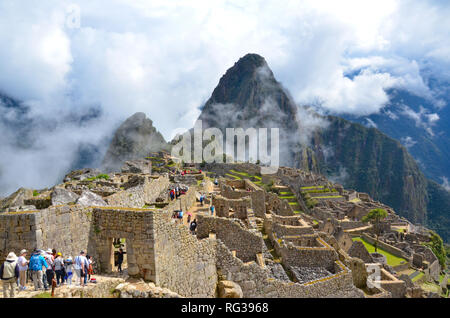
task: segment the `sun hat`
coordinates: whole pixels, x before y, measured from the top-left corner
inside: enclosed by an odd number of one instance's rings
[[[14,252],[10,252],[7,257],[6,260],[9,261],[16,261],[17,259],[17,257],[15,253]]]
[[[59,252],[58,251],[57,256],[62,256],[62,254],[63,253]]]
[[[46,251],[48,254],[52,254],[53,253],[51,248],[50,248]]]
[[[20,252],[20,255],[24,255],[22,254],[27,253],[27,250],[26,249],[22,249]]]

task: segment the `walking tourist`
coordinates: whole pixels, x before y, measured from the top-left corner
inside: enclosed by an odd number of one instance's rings
[[[47,282],[49,287],[50,286],[51,288],[52,282],[52,281],[55,275],[54,268],[54,258],[52,249],[49,248],[45,254],[45,256],[44,257],[47,263],[46,276]]]
[[[119,273],[123,274],[122,268],[122,264],[124,259],[124,255],[125,253],[122,248],[119,249],[118,258],[118,269]]]
[[[61,253],[59,252],[58,252],[54,261],[54,267],[56,276],[57,286],[59,287],[64,281],[64,261]]]
[[[43,279],[43,272],[42,268],[44,267],[47,268],[48,266],[44,258],[41,254],[41,252],[37,249],[36,248],[30,258],[29,265],[29,269],[31,272],[32,278],[34,285],[35,290],[41,290],[44,288]]]
[[[195,218],[190,224],[190,230],[192,234],[195,234],[196,226],[197,228],[197,222]]]
[[[84,279],[87,273],[86,272],[86,266],[87,260],[85,256],[85,252],[83,251],[81,251],[79,255],[75,258],[74,265],[75,271],[77,275],[77,280],[79,280],[79,285],[81,286],[85,286]]]
[[[211,205],[210,207],[211,215],[213,216],[214,215],[214,211],[215,209],[214,205]]]
[[[20,257],[18,258],[19,274],[19,291],[27,289],[26,288],[27,274],[28,266],[28,262],[26,258],[27,254],[27,252],[24,248],[20,253]]]
[[[72,257],[70,256],[64,261],[65,271],[66,273],[65,280],[68,286],[71,286],[72,284],[73,273],[74,269]]]
[[[4,298],[8,298],[8,288],[10,292],[9,295],[10,298],[14,298],[15,294],[15,288],[17,280],[19,277],[19,267],[17,261],[17,257],[14,252],[10,252],[7,257],[5,261],[0,268],[0,276],[2,281],[3,287],[3,294]]]

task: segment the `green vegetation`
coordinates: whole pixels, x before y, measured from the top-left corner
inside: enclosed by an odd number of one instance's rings
[[[89,181],[93,181],[101,179],[108,180],[109,180],[110,176],[109,178],[109,175],[105,174],[100,174],[94,177],[88,178],[85,180]]]
[[[43,292],[34,296],[32,297],[35,298],[52,298],[50,293],[48,292]]]
[[[424,243],[424,245],[430,247],[430,248],[436,256],[437,257],[442,268],[446,269],[446,250],[445,250],[442,238],[436,233],[435,232],[430,230],[431,240],[432,241]]]
[[[307,193],[334,193],[338,192],[337,190],[333,189],[325,188],[321,188],[323,189],[314,189],[302,191],[302,192]]]
[[[414,282],[416,282],[421,279],[424,275],[424,274],[425,273],[421,272],[411,280]]]
[[[380,229],[380,222],[386,218],[388,214],[386,210],[379,208],[370,211],[367,215],[362,218],[362,222],[366,222],[364,223],[370,222],[376,225],[375,227],[376,231],[376,237],[375,252],[377,252],[377,246],[379,241]]]
[[[318,199],[322,199],[337,198],[342,198],[342,196],[338,195],[334,195],[332,196],[316,196],[313,198]]]
[[[382,254],[386,257],[388,265],[393,266],[399,265],[405,263],[406,261],[404,258],[398,257],[385,250],[381,248],[378,248],[376,252],[375,247],[371,244],[360,237],[356,237],[351,240],[356,241],[361,241],[364,245],[370,254],[375,252]]]
[[[299,189],[303,190],[318,189],[322,189],[325,187],[323,186],[310,186],[306,187],[302,187]]]
[[[38,196],[39,194],[40,193],[36,190],[33,191],[33,196]]]

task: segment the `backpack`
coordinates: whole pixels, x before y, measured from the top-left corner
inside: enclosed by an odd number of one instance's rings
[[[42,257],[38,254],[35,254],[31,256],[29,266],[30,270],[35,271],[43,270],[42,269],[42,265],[40,257]]]

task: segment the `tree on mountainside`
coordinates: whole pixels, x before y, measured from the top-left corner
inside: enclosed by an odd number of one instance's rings
[[[375,225],[376,242],[375,247],[375,252],[377,252],[377,248],[379,240],[379,236],[381,231],[380,224],[380,222],[386,218],[388,214],[386,210],[384,209],[379,208],[371,210],[366,216],[365,215],[362,219],[363,222],[369,222]]]

